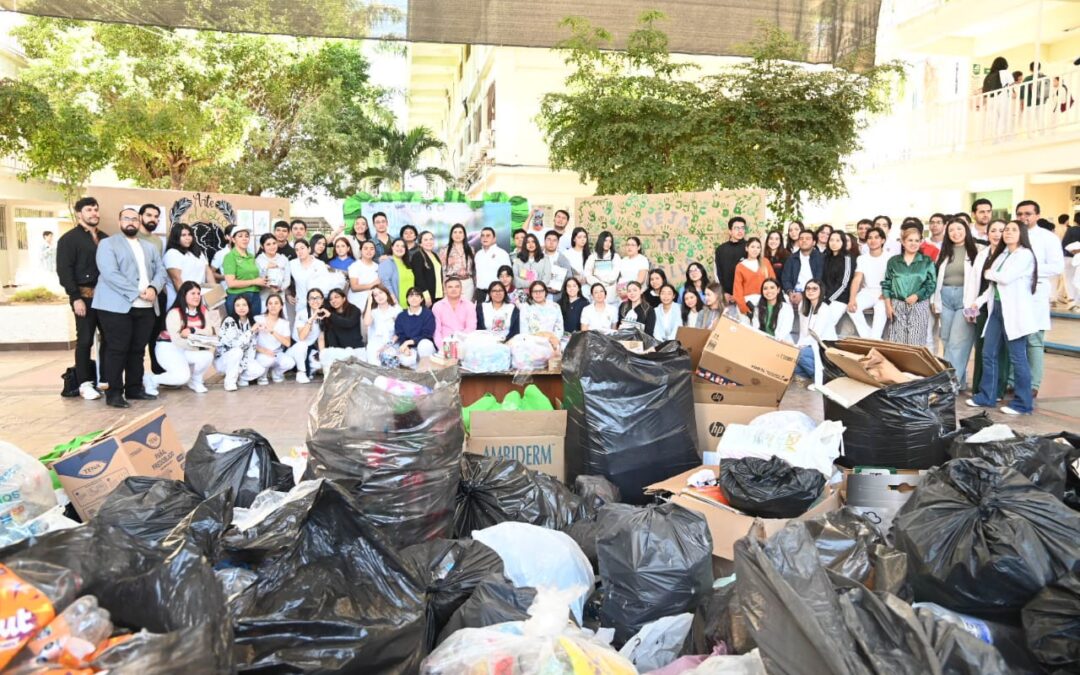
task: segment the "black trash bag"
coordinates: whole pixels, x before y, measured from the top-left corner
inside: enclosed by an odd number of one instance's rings
[[[563,356],[564,407],[568,412],[566,443],[567,480],[575,480],[578,475],[599,475],[611,480],[627,503],[644,504],[650,500],[643,494],[646,486],[700,465],[696,447],[696,427],[689,354],[674,341],[660,344],[655,352],[641,355],[628,351],[614,336],[588,331],[572,335]]]
[[[952,611],[935,603],[917,603],[913,606],[920,612],[920,619],[927,613],[934,615],[938,620],[952,624],[983,642],[994,646],[994,649],[1008,668],[1007,672],[1017,675],[1041,675],[1043,670],[1028,647],[1022,627],[1018,624],[1004,623],[986,620]]]
[[[948,451],[951,458],[983,458],[995,466],[1012,468],[1024,475],[1036,485],[1059,498],[1064,496],[1067,473],[1067,460],[1072,451],[1071,446],[1052,437],[1031,435],[996,441],[972,443],[966,441],[966,436],[959,436],[953,440]]]
[[[1080,570],[1075,570],[1053,582],[1039,592],[1022,610],[1022,619],[1028,645],[1040,663],[1052,672],[1080,672]]]
[[[1074,510],[1080,511],[1080,434],[1068,432],[1062,432],[1055,437],[1067,442],[1074,448],[1067,461],[1066,472],[1066,485],[1062,499],[1068,506]]]
[[[722,461],[720,469],[719,485],[730,506],[752,516],[777,519],[798,517],[806,512],[821,495],[826,483],[826,477],[817,470],[795,467],[776,455],[768,460],[752,457]]]
[[[912,597],[907,582],[907,558],[905,554],[886,545],[884,536],[870,519],[849,507],[840,509],[804,521],[813,540],[822,565],[830,570],[864,585],[871,590],[888,592],[908,600]]]
[[[562,531],[572,538],[592,564],[594,574],[599,574],[599,567],[597,551],[597,539],[602,532],[615,526],[624,518],[629,517],[632,513],[646,507],[634,507],[627,505],[620,505],[616,504],[601,506],[598,511],[590,517],[579,519]]]
[[[902,469],[927,469],[944,463],[948,458],[946,452],[951,435],[957,427],[956,412],[956,383],[951,369],[908,383],[887,386],[869,395],[847,409],[826,396],[824,400],[825,420],[836,420],[844,423],[843,446],[845,466],[875,466]],[[822,357],[826,382],[846,375],[829,361],[824,352]]]
[[[932,611],[924,607],[915,607],[915,613],[940,663],[943,675],[1012,675],[1013,671],[1009,667],[996,647],[976,637],[959,625],[939,617]]]
[[[232,490],[234,506],[248,508],[259,493],[265,490],[286,492],[294,486],[292,468],[281,463],[269,442],[261,434],[249,429],[240,429],[229,433],[219,432],[212,426],[206,425],[200,431],[195,443],[185,457],[185,483],[205,499],[226,489]]]
[[[737,541],[735,547],[737,597],[746,616],[749,630],[758,646],[767,671],[772,675],[864,674],[939,673],[935,655],[921,632],[910,606],[889,593],[873,593],[856,583],[838,575],[831,576],[822,565],[811,537],[804,523],[792,520],[778,533],[763,543],[753,533]],[[846,582],[838,594],[831,578]]]
[[[157,634],[145,636],[116,653],[107,655],[111,672],[156,675],[180,672],[201,673],[228,673],[233,668],[232,627],[227,617],[224,596],[206,559],[190,545],[183,544],[171,549],[148,543],[113,526],[92,524],[84,527],[47,533],[34,544],[2,561],[42,561],[69,569],[83,579],[82,594],[96,596],[101,607],[109,611],[113,622],[117,627]]]
[[[979,413],[959,420],[960,431],[965,435],[969,435],[995,424],[986,410]]]
[[[536,597],[536,590],[530,587],[516,587],[500,573],[490,575],[479,582],[468,599],[456,610],[440,633],[436,642],[440,644],[455,632],[463,628],[480,628],[510,621],[522,621],[529,618],[527,611]]]
[[[672,503],[641,508],[620,504],[605,506],[602,511],[611,511],[615,514],[610,524],[603,527],[596,540],[600,579],[603,592],[601,615],[603,625],[615,628],[616,642],[621,644],[632,637],[647,623],[670,615],[693,611],[712,593],[712,538],[703,515]]]
[[[171,549],[184,542],[189,542],[212,563],[218,563],[222,558],[222,542],[225,532],[232,521],[233,511],[232,495],[228,488],[205,500],[183,519],[162,541],[162,546]]]
[[[710,654],[719,646],[725,654],[743,654],[752,650],[757,646],[750,634],[746,618],[739,603],[737,593],[738,584],[733,582],[712,590],[711,596],[700,605],[696,611],[691,633],[693,654]]]
[[[621,502],[621,496],[617,487],[605,478],[601,476],[578,475],[575,480],[573,491],[583,499],[594,510],[598,509],[605,504]]]
[[[529,469],[518,461],[491,456],[465,454],[461,461],[461,478],[458,490],[454,519],[454,535],[460,538],[471,537],[472,531],[486,528],[502,522],[521,522],[552,529],[563,529],[579,519],[589,516],[590,512],[586,503],[553,477]]]
[[[437,637],[455,612],[470,598],[475,588],[486,576],[503,574],[504,568],[502,561],[497,553],[479,541],[469,540],[436,540],[404,548],[399,554],[414,569],[416,577],[426,582],[427,632],[427,650],[434,648]]]
[[[258,580],[235,596],[230,607],[236,615],[236,645],[245,670],[283,672],[351,672],[414,673],[427,652],[424,643],[426,630],[424,584],[362,513],[360,506],[345,487],[326,480],[301,483],[290,495],[290,499],[241,532],[234,527],[226,537],[226,545],[234,555],[253,561]]]
[[[160,542],[171,532],[204,501],[204,497],[192,489],[182,481],[147,477],[128,477],[107,496],[93,520],[95,524],[103,526],[110,525],[150,543]]]
[[[957,459],[926,473],[919,487],[897,513],[893,526],[896,547],[908,555],[909,575],[916,600],[936,603],[958,612],[991,619],[1011,619],[1041,589],[1080,562],[1080,515],[1012,469],[996,467],[983,459]]]
[[[461,418],[460,379],[456,367],[435,371],[387,370],[350,359],[339,363],[324,383],[310,413],[308,433],[309,471],[315,476],[335,480],[349,486],[365,515],[398,548],[438,538],[451,538],[465,433]],[[385,391],[395,381],[428,388],[431,393],[414,397]]]

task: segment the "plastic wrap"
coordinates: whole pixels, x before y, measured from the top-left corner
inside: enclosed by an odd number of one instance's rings
[[[1080,570],[1073,570],[1042,589],[1022,610],[1023,625],[1028,644],[1034,655],[1049,671],[1080,672]]]
[[[185,461],[185,482],[205,499],[230,489],[235,506],[248,507],[259,492],[269,489],[288,491],[294,484],[291,468],[280,462],[269,442],[261,434],[249,429],[240,429],[229,433],[218,432],[211,426],[207,425],[202,428],[194,444],[187,454]]]
[[[956,428],[956,383],[951,370],[903,384],[890,385],[868,395],[850,408],[845,408],[828,397],[824,398],[824,419],[840,421],[844,426],[844,455],[847,466],[877,466],[901,469],[927,469],[941,464],[948,459],[946,452],[951,434]],[[845,374],[823,356],[826,383]]]
[[[550,359],[554,357],[556,353],[550,341],[545,337],[535,335],[519,334],[508,342],[511,352],[511,365],[515,371],[540,371],[547,370]]]
[[[230,531],[225,540],[233,558],[247,562],[259,578],[230,601],[236,617],[236,643],[246,669],[271,672],[324,671],[398,673],[414,673],[424,653],[425,625],[424,584],[381,534],[368,521],[356,500],[341,486],[328,480],[304,481],[272,510],[257,519],[249,515],[244,531]]]
[[[384,370],[367,364],[351,361],[341,363],[325,381],[311,410],[308,438],[309,466],[314,475],[348,484],[366,516],[397,548],[452,535],[454,507],[457,495],[464,441],[458,371],[453,367],[435,371]],[[410,396],[408,390],[417,386],[429,393]]]
[[[527,523],[551,529],[563,529],[589,513],[588,504],[551,476],[533,471],[516,461],[497,457],[465,454],[461,463],[461,480],[458,491],[454,520],[454,532],[457,537],[469,537],[474,530],[483,529],[502,522],[516,522]]]
[[[753,457],[725,460],[720,467],[719,485],[730,506],[752,516],[777,519],[797,517],[806,512],[821,495],[826,483],[826,476],[816,470],[794,467],[781,458],[774,456],[768,460]]]
[[[0,547],[4,547],[31,536],[42,533],[44,528],[32,526],[30,522],[58,505],[48,470],[36,459],[10,443],[0,441]]]
[[[896,547],[909,555],[909,574],[916,600],[938,603],[953,610],[986,618],[1017,613],[1037,592],[1080,562],[1080,515],[1012,469],[995,467],[983,459],[957,459],[927,473],[919,487],[897,514],[893,524]]]
[[[1033,436],[1016,436],[1012,438],[983,442],[969,442],[963,435],[953,439],[948,451],[951,458],[965,458],[976,457],[984,459],[996,466],[1013,468],[1028,478],[1035,484],[1060,499],[1064,494],[1067,474],[1066,463],[1073,449],[1069,444],[1057,441],[1053,437]]]
[[[427,628],[427,650],[434,647],[438,636],[452,616],[472,595],[476,587],[483,579],[492,575],[503,575],[503,564],[498,554],[481,542],[469,540],[435,540],[405,548],[400,552],[402,558],[414,569],[416,577],[423,580],[426,586]]]
[[[636,354],[625,348],[618,340],[637,337],[648,347],[656,343],[648,336],[618,333],[605,336],[593,330],[572,335],[563,357],[564,407],[568,412],[566,455],[568,481],[580,475],[601,475],[615,484],[626,503],[645,504],[644,487],[700,465],[696,449],[696,427],[689,355],[677,342],[662,343],[653,353]]]
[[[462,369],[471,372],[479,373],[500,372],[510,371],[512,364],[511,348],[503,342],[499,334],[489,331],[478,331],[464,335],[459,345],[459,356]]]
[[[529,610],[530,618],[524,621],[500,624],[486,628],[467,628],[454,633],[425,660],[421,668],[422,675],[459,675],[463,673],[497,673],[501,675],[545,675],[552,674],[595,675],[636,675],[637,671],[632,664],[590,633],[569,624],[566,619],[567,595],[545,591],[539,594]]]
[[[627,505],[606,505],[600,512],[613,514],[609,525],[602,526],[596,541],[603,599],[601,617],[603,625],[615,628],[617,642],[622,643],[640,630],[646,624],[667,615],[693,611],[710,594],[712,582],[712,538],[703,515],[672,503],[638,509]]]
[[[473,537],[493,549],[503,561],[505,574],[516,586],[543,589],[554,588],[571,592],[571,609],[578,624],[582,625],[584,602],[592,591],[595,580],[590,564],[575,542],[563,533],[527,524],[507,522],[474,532]]]
[[[690,630],[694,614],[684,613],[663,617],[647,624],[624,644],[619,653],[631,661],[640,672],[649,672],[667,665],[679,657]]]

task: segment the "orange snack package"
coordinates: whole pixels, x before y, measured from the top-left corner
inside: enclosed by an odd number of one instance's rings
[[[0,668],[5,667],[30,639],[56,616],[53,604],[44,592],[21,578],[5,565],[0,564]]]

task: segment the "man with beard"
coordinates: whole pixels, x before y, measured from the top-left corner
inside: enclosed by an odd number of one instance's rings
[[[166,281],[166,273],[160,253],[152,244],[139,238],[140,218],[135,209],[125,208],[119,214],[120,235],[106,239],[98,245],[96,257],[100,280],[94,294],[92,306],[97,312],[107,344],[104,374],[109,386],[105,401],[110,407],[129,408],[128,399],[151,400],[157,397],[146,392],[143,383],[143,353],[155,322],[157,298]]]
[[[99,277],[96,256],[98,245],[107,235],[98,230],[100,219],[98,202],[93,197],[83,197],[73,205],[78,225],[58,238],[56,254],[56,270],[59,281],[68,296],[75,319],[76,332],[75,371],[78,390],[65,388],[63,395],[68,396],[80,395],[87,400],[99,399],[101,395],[95,386],[97,377],[92,364],[92,351],[95,334],[99,325],[97,314],[91,305]],[[103,340],[99,345],[99,362],[104,362],[105,345]],[[105,363],[98,363],[103,369]]]
[[[155,233],[160,221],[160,210],[155,204],[143,204],[139,210],[139,231],[137,236],[139,240],[149,243],[156,248],[160,256],[164,256],[164,239]],[[161,374],[165,371],[158,363],[155,351],[157,341],[155,337],[165,328],[165,318],[167,311],[167,293],[160,293],[156,301],[157,307],[156,318],[149,335],[147,343],[152,372],[156,374]]]

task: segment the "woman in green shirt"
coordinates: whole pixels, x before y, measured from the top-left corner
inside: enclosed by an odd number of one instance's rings
[[[247,298],[251,316],[261,314],[262,306],[259,291],[267,285],[267,281],[262,276],[255,258],[248,250],[251,232],[248,228],[238,229],[233,230],[233,248],[225,257],[222,264],[222,273],[225,279],[226,288],[226,310],[231,316],[236,298],[242,296]]]
[[[922,240],[922,234],[918,226],[904,228],[901,235],[903,250],[901,254],[894,256],[888,261],[882,287],[887,316],[890,321],[889,340],[896,342],[919,346],[927,346],[930,339],[930,325],[931,319],[930,300],[936,288],[936,272],[933,261],[919,250]]]

